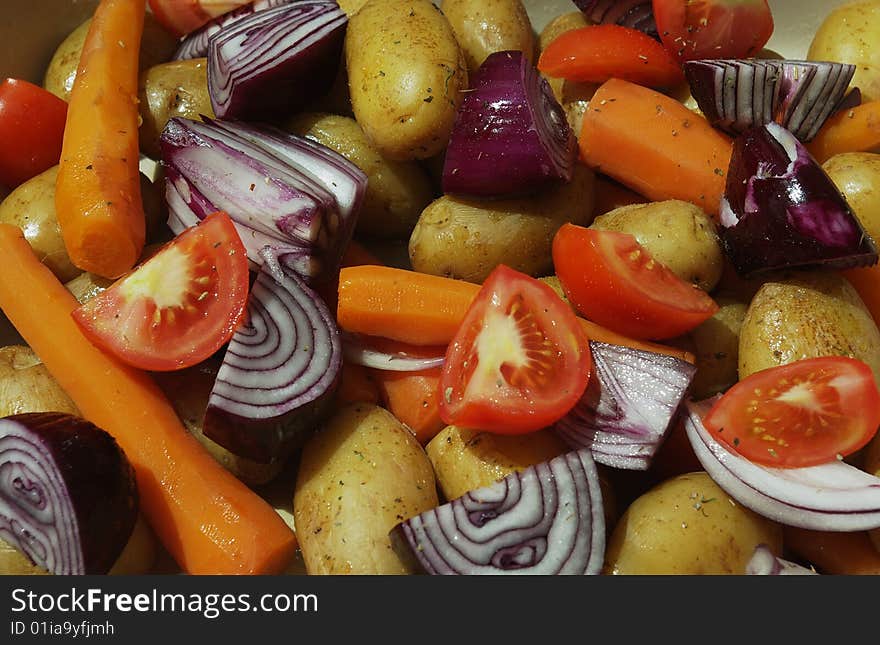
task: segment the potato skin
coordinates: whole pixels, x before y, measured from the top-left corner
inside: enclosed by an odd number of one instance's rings
[[[395,160],[423,159],[434,155],[446,148],[458,109],[463,99],[468,77],[464,56],[445,17],[429,0],[370,0],[349,20],[345,48],[352,107],[357,120],[372,143],[384,157]]]
[[[431,203],[422,213],[409,241],[409,254],[412,267],[417,271],[480,283],[501,263],[533,276],[547,275],[552,272],[552,238],[563,223],[570,222],[583,226],[589,225],[592,218],[595,176],[591,170],[576,163],[572,182],[542,194],[519,199],[491,201],[465,200],[444,196]]]
[[[62,412],[76,415],[80,414],[78,409],[31,348],[23,345],[10,345],[0,348],[0,417],[29,412]]]
[[[384,158],[372,145],[357,122],[352,118],[323,113],[306,113],[295,116],[286,126],[290,131],[314,140],[334,150],[352,162],[367,174],[368,182],[364,201],[359,214],[357,224],[357,233],[369,237],[406,239],[411,233],[421,212],[434,196],[432,185],[426,173],[417,162],[394,161]]]
[[[767,282],[761,287],[751,302],[741,328],[739,348],[739,378],[743,379],[757,371],[807,358],[839,355],[852,357],[863,361],[871,367],[876,378],[880,381],[880,331],[855,290],[846,279],[836,273],[816,271]]]
[[[661,483],[639,497],[626,510],[611,535],[606,553],[604,573],[614,575],[693,575],[744,574],[746,565],[758,545],[764,543],[778,556],[782,550],[782,527],[741,506],[733,500],[703,471],[678,476]]]
[[[694,284],[707,292],[715,288],[721,276],[723,265],[723,255],[713,222],[702,209],[695,205],[679,200],[669,200],[624,206],[596,218],[590,228],[621,232],[633,235],[640,244],[645,247],[654,259],[665,265],[684,281]]]
[[[443,0],[440,6],[451,26],[455,37],[462,49],[468,68],[471,73],[477,70],[489,54],[500,51],[517,50],[523,52],[529,62],[534,62],[536,45],[534,32],[527,11],[520,0]]]
[[[351,404],[341,409],[307,444],[302,455],[293,501],[294,521],[308,574],[404,574],[412,572],[393,550],[389,533],[398,523],[438,505],[434,474],[427,456],[412,434],[385,409],[368,404]]]
[[[823,168],[844,196],[864,228],[876,243],[880,244],[880,153],[840,153],[823,163]]]
[[[694,344],[697,370],[691,386],[691,396],[697,400],[709,397],[725,390],[737,382],[740,331],[749,305],[738,299],[727,296],[719,296],[714,299],[720,308],[713,316],[691,331],[689,335]]]

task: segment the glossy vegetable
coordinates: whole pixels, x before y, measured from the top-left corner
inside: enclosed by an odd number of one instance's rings
[[[575,139],[560,106],[552,94],[546,80],[541,77],[521,51],[507,51],[490,54],[471,78],[471,85],[460,107],[445,155],[442,185],[445,194],[489,198],[511,197],[539,192],[549,186],[571,180],[576,151]]]
[[[575,0],[575,4],[581,9],[590,21],[596,24],[615,24],[640,30],[655,38],[659,38],[653,14],[652,2],[648,0]]]
[[[531,64],[534,60],[536,46],[534,32],[527,10],[522,0],[444,0],[438,4],[449,22],[466,59],[468,70],[476,71],[489,55],[495,52],[516,50],[521,52]]]
[[[813,141],[808,146],[810,153],[821,163],[840,153],[849,152],[880,152],[880,99],[850,109],[839,112],[828,119]]]
[[[251,0],[149,0],[150,9],[164,27],[178,37],[182,36],[200,27],[212,19],[222,15],[248,3]]]
[[[36,564],[58,575],[107,573],[125,546],[132,532],[138,513],[137,491],[133,471],[125,454],[109,434],[89,422],[71,414],[46,412],[15,415],[0,420],[0,470],[8,474],[0,485],[0,512],[4,519],[3,539],[10,540]]]
[[[445,359],[445,347],[439,347],[432,353],[428,347],[428,352],[420,351],[426,348],[401,346],[396,343],[383,343],[381,339],[370,339],[350,334],[345,334],[342,339],[343,355],[346,361],[353,364],[378,370],[402,372],[412,372],[441,367]]]
[[[573,312],[547,285],[501,264],[486,280],[470,306],[454,338],[448,347],[440,383],[440,417],[448,424],[506,434],[520,434],[545,428],[565,415],[582,396],[590,378],[590,349]]]
[[[720,236],[727,255],[737,272],[744,278],[776,269],[822,265],[838,268],[850,268],[877,263],[877,249],[832,181],[794,136],[775,122],[762,127],[750,129],[735,141],[725,193],[720,208]]]
[[[214,112],[220,118],[231,119],[262,120],[285,115],[302,106],[308,101],[329,91],[339,66],[348,17],[333,0],[300,0],[273,8],[255,12],[227,25],[210,38],[208,45],[208,87]]]
[[[373,378],[379,389],[382,404],[387,409],[411,431],[419,442],[424,445],[446,426],[439,413],[440,392],[439,387],[441,368],[406,373],[382,371],[372,371]]]
[[[183,369],[204,361],[229,340],[244,317],[249,285],[248,266],[244,248],[232,222],[224,212],[207,216],[198,226],[186,230],[133,271],[74,311],[73,316],[85,335],[97,345],[127,363],[145,370],[159,371]]]
[[[393,536],[401,551],[406,550],[428,573],[441,575],[560,574],[598,574],[602,566],[605,548],[605,526],[597,471],[588,451],[576,451],[510,475],[500,482],[473,491],[449,503],[406,520],[395,528]]]

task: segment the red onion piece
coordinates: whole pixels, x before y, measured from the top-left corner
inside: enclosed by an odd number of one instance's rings
[[[131,536],[138,514],[138,495],[133,470],[122,450],[111,436],[91,423],[70,414],[49,412],[13,415],[0,420],[0,537],[21,551],[35,564],[57,575],[104,574],[110,570]]]
[[[792,526],[819,531],[859,531],[880,528],[880,479],[839,460],[813,467],[784,469],[759,466],[732,452],[711,437],[702,424],[702,419],[711,407],[713,400],[689,404],[685,424],[687,435],[698,459],[712,479],[735,500],[768,519]]]
[[[745,571],[746,575],[818,575],[815,571],[802,566],[779,557],[775,556],[766,544],[760,544],[756,548],[752,557],[746,566]]]
[[[548,83],[518,50],[491,53],[472,77],[470,87],[458,112],[445,157],[442,180],[444,193],[466,197],[501,198],[535,193],[549,186],[571,180],[576,152],[575,139],[563,110],[553,95]]]
[[[595,24],[615,24],[626,27],[637,29],[659,40],[659,35],[657,29],[653,11],[653,3],[649,0],[574,0],[574,4]]]
[[[300,1],[257,12],[233,22],[210,37],[208,49],[208,90],[215,115],[219,118],[254,120],[270,119],[292,113],[313,99],[327,93],[333,84],[340,62],[348,17],[334,0],[298,0]]]
[[[445,355],[440,355],[433,357],[410,356],[404,352],[388,352],[372,347],[359,336],[343,332],[342,336],[343,356],[346,362],[378,370],[408,372],[419,371],[441,367],[445,360]]]
[[[776,123],[769,123],[762,127],[750,129],[736,139],[728,172],[725,194],[720,205],[720,237],[725,251],[737,272],[744,277],[779,269],[825,265],[840,269],[873,265],[878,259],[876,247],[831,179],[794,136]]]
[[[589,449],[597,462],[614,468],[646,471],[669,430],[696,371],[692,364],[672,356],[590,340],[595,371],[581,400],[569,413],[554,425],[555,432],[573,449]]]
[[[798,139],[805,142],[812,140],[830,115],[834,113],[843,99],[855,71],[855,65],[837,63],[790,60],[738,59],[711,59],[689,61],[684,64],[684,70],[693,96],[706,118],[714,125],[735,136],[752,127],[762,126],[775,121],[790,131]]]
[[[473,491],[449,503],[406,520],[392,530],[392,540],[398,549],[406,550],[427,573],[444,575],[501,574],[598,574],[603,566],[605,547],[605,526],[597,470],[588,450],[574,451],[511,475],[493,485]]]
[[[288,275],[280,282],[261,269],[249,296],[247,322],[236,331],[230,342],[210,396],[204,422],[204,434],[233,453],[265,464],[286,457],[303,436],[315,428],[326,413],[338,380],[342,359],[342,349],[335,320],[320,297],[295,275]]]

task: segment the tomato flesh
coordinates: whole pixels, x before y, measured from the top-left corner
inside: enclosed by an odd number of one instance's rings
[[[229,340],[244,315],[249,286],[248,267],[245,249],[229,217],[224,213],[216,213],[209,216],[199,225],[185,231],[140,266],[74,311],[74,318],[92,342],[126,362],[142,369],[156,371],[183,369],[205,360]]]
[[[440,384],[440,416],[446,424],[505,434],[519,434],[544,429],[565,415],[582,396],[590,377],[591,359],[588,343],[573,312],[547,285],[501,264],[487,279],[468,311],[458,333],[448,347]]]
[[[670,269],[655,260],[631,235],[609,231],[603,231],[567,224],[561,227],[554,238],[552,254],[556,273],[567,296],[578,311],[590,320],[624,335],[639,339],[668,339],[686,333],[713,315],[719,308],[708,294],[679,278]]]
[[[762,465],[785,468],[814,466],[850,455],[867,444],[880,426],[880,395],[871,369],[863,362],[846,357],[824,357],[803,360],[758,372],[737,383],[715,403],[703,421],[705,428],[717,440],[749,460]]]

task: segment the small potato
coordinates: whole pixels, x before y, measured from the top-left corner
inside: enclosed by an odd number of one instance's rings
[[[727,495],[704,471],[679,476],[661,483],[638,498],[630,505],[615,527],[607,547],[604,573],[614,575],[695,575],[744,574],[746,565],[759,544],[767,544],[775,555],[782,554],[782,527],[741,506]]]
[[[739,347],[739,378],[743,379],[760,370],[807,358],[839,355],[852,357],[863,361],[871,367],[876,377],[880,381],[880,331],[855,290],[846,279],[836,273],[818,271],[803,273],[766,282],[759,290],[751,302],[741,328]]]
[[[0,417],[29,412],[62,412],[79,415],[77,407],[36,355],[29,347],[22,345],[11,345],[0,348]]]
[[[139,99],[141,110],[142,124],[139,131],[140,146],[143,153],[154,159],[162,158],[158,139],[170,118],[179,117],[196,120],[202,115],[214,117],[207,85],[207,58],[197,58],[188,60],[168,62],[156,65],[142,72],[139,83]]]
[[[76,299],[81,304],[83,304],[112,285],[115,280],[105,278],[89,272],[84,272],[75,278],[65,283],[65,287]]]
[[[400,522],[437,506],[438,502],[433,470],[425,452],[411,433],[385,409],[367,404],[352,404],[343,408],[310,441],[304,449],[297,478],[293,507],[298,539],[309,574],[404,574],[412,572],[392,548],[389,532]]]
[[[527,12],[521,0],[443,0],[440,7],[450,24],[457,40],[464,54],[469,72],[475,72],[492,52],[516,50],[522,51],[530,62],[534,62],[536,45],[534,32]]]
[[[872,153],[843,153],[833,156],[822,165],[824,169],[844,196],[864,228],[876,243],[880,245],[880,154]]]
[[[807,59],[815,61],[830,61],[853,64],[857,67],[850,87],[858,87],[865,102],[880,100],[880,48],[877,43],[880,38],[880,0],[867,1],[848,2],[830,12],[815,33],[807,54]]]
[[[409,254],[412,267],[417,271],[480,283],[501,263],[533,276],[545,275],[552,272],[551,251],[553,236],[566,221],[586,227],[592,219],[594,178],[592,171],[580,164],[576,164],[572,182],[539,195],[518,199],[491,201],[464,200],[446,196],[437,199],[423,211],[409,241]]]
[[[396,160],[425,159],[438,153],[447,146],[458,109],[463,99],[468,77],[465,59],[446,18],[429,0],[369,0],[349,21],[345,43],[346,61],[353,110],[357,120],[376,149],[386,158]]]
[[[55,52],[46,70],[42,86],[52,93],[67,101],[69,98],[76,74],[83,45],[91,23],[91,18],[83,23],[65,38]],[[177,40],[164,28],[156,20],[152,13],[148,11],[145,16],[144,26],[141,44],[139,64],[141,71],[170,59],[177,47]]]
[[[669,200],[660,202],[624,206],[596,218],[590,228],[632,234],[640,244],[645,247],[654,259],[665,265],[682,279],[695,285],[708,292],[714,289],[720,279],[723,265],[723,255],[713,221],[698,206],[679,200]]]
[[[573,11],[564,14],[560,14],[548,22],[542,31],[540,32],[538,42],[540,50],[545,50],[549,44],[559,36],[566,32],[593,24],[582,11]]]
[[[694,344],[697,369],[691,388],[691,394],[696,399],[703,399],[725,390],[737,382],[738,372],[739,334],[748,308],[747,304],[737,299],[725,296],[715,297],[719,309],[713,316],[691,331],[690,337]]]
[[[434,192],[427,175],[418,162],[393,161],[384,158],[372,145],[356,121],[348,117],[316,113],[307,113],[295,116],[286,126],[290,131],[314,140],[334,150],[351,161],[367,174],[368,180],[365,198],[357,222],[357,234],[378,238],[408,238],[422,211],[433,198]]]

